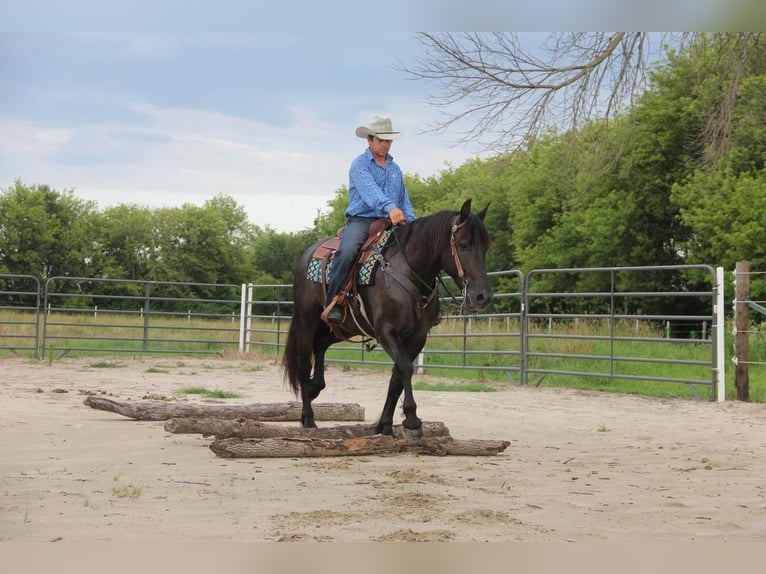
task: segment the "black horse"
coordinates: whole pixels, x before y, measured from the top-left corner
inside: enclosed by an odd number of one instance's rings
[[[333,331],[320,318],[324,301],[324,285],[307,276],[316,248],[325,240],[317,241],[305,251],[298,263],[294,279],[294,309],[283,358],[284,374],[296,396],[300,393],[302,404],[301,422],[303,427],[316,427],[311,403],[325,386],[324,369],[325,352],[333,344],[359,335],[376,339],[394,363],[383,410],[375,429],[379,433],[393,435],[393,418],[396,404],[403,390],[404,431],[408,437],[422,437],[422,422],[417,416],[412,387],[413,362],[424,347],[429,330],[439,321],[439,300],[436,290],[436,282],[442,269],[453,278],[462,291],[464,307],[473,312],[486,308],[494,296],[485,268],[485,255],[491,241],[483,222],[488,206],[478,213],[471,213],[471,199],[464,203],[459,211],[442,211],[394,228],[374,273],[373,284],[357,287],[357,295],[350,302],[343,323]]]

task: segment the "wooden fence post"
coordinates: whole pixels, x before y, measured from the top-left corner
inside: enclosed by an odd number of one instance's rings
[[[736,264],[735,281],[735,352],[736,362],[735,377],[736,399],[744,401],[749,401],[749,367],[748,363],[749,353],[749,308],[746,301],[749,291],[749,275],[750,271],[749,262],[739,260]]]

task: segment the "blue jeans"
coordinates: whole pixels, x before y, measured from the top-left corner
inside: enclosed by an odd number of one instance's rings
[[[348,277],[350,269],[358,257],[361,246],[368,237],[370,225],[377,219],[355,216],[351,216],[347,220],[339,248],[335,253],[328,278],[328,288],[325,306],[329,305],[333,298],[340,290]]]

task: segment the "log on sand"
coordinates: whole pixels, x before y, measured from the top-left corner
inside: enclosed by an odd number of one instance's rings
[[[92,408],[116,413],[132,419],[147,421],[158,421],[182,417],[208,417],[233,419],[242,418],[263,421],[283,422],[288,421],[300,421],[301,403],[297,402],[238,405],[210,405],[190,403],[180,403],[161,401],[119,401],[97,396],[88,396],[83,403]],[[353,403],[319,403],[313,405],[315,419],[325,421],[364,421],[364,407]]]
[[[204,436],[214,436],[219,439],[226,438],[276,438],[280,437],[295,438],[324,438],[328,439],[349,438],[375,435],[374,424],[340,425],[316,428],[304,428],[297,426],[279,425],[261,422],[246,418],[227,419],[211,418],[184,417],[169,419],[164,426],[166,431],[177,434],[188,433],[198,433]],[[436,421],[432,422],[424,421],[422,426],[425,437],[442,436],[449,436],[449,429],[441,422]],[[397,436],[402,436],[403,432],[401,425],[394,425],[394,431]]]
[[[493,456],[509,447],[509,441],[489,440],[457,440],[450,437],[426,437],[417,440],[397,439],[387,435],[373,435],[364,437],[333,439],[305,438],[228,438],[215,440],[209,447],[217,456],[226,458],[327,457],[410,453],[441,456],[454,455],[477,456]]]

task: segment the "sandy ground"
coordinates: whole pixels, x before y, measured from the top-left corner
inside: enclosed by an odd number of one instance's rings
[[[554,389],[507,387],[493,393],[417,392],[419,415],[425,420],[444,421],[454,438],[510,440],[510,448],[495,457],[438,457],[413,454],[330,458],[219,459],[208,448],[210,440],[198,435],[176,435],[165,432],[162,422],[139,422],[83,405],[88,392],[124,399],[174,395],[182,387],[196,386],[240,392],[242,397],[224,403],[267,403],[293,400],[276,364],[240,359],[116,357],[56,360],[51,364],[16,358],[1,359],[0,541],[21,542],[70,541],[140,541],[163,542],[226,541],[579,541],[766,541],[766,405],[665,400]],[[364,406],[367,421],[374,421],[383,403],[387,374],[331,368],[320,402],[352,402]],[[119,364],[116,368],[97,367],[103,360]]]

